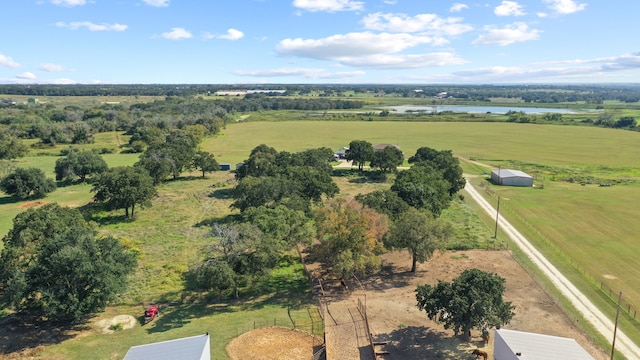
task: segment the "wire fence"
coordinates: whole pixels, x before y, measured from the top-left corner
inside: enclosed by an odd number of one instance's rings
[[[535,237],[543,242],[545,247],[550,249],[567,264],[578,272],[585,279],[602,295],[609,301],[616,306],[618,302],[618,296],[621,290],[615,290],[607,285],[603,280],[595,277],[589,273],[580,264],[561,249],[552,241],[543,234],[516,211],[512,208],[505,204],[500,204],[500,210],[502,214],[505,211],[509,213],[509,216],[514,218],[527,227],[529,232],[535,234]],[[620,302],[621,310],[637,323],[639,322],[637,317],[639,308],[623,297]],[[495,197],[497,193],[484,182],[480,182],[480,187],[489,195]]]

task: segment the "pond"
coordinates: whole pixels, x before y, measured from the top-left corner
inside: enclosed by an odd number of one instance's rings
[[[505,114],[510,111],[522,112],[526,114],[539,114],[550,113],[573,114],[593,112],[593,110],[582,110],[551,108],[529,107],[519,107],[515,106],[511,107],[495,106],[473,106],[451,105],[417,106],[415,105],[402,105],[398,106],[386,106],[380,108],[399,113],[422,112],[428,112],[426,113],[449,111],[460,113],[480,113]]]

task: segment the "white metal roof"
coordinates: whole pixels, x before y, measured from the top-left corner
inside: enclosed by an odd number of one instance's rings
[[[495,337],[500,336],[511,350],[514,354],[519,353],[518,359],[523,360],[594,360],[592,356],[573,339],[548,335],[517,331],[505,329],[495,330]]]
[[[166,341],[131,347],[123,360],[173,360],[177,359],[184,360],[200,360],[204,358],[210,359],[209,338],[209,334],[196,336]],[[205,353],[209,355],[204,357]]]
[[[533,177],[529,175],[524,172],[519,170],[507,169],[500,169],[498,170],[493,170],[492,172],[496,174],[502,178],[519,177],[527,178],[531,178]]]

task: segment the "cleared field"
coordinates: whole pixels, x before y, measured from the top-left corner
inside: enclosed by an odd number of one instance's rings
[[[640,140],[640,133],[628,131],[588,127],[542,125],[506,123],[390,122],[344,121],[251,122],[251,116],[247,122],[228,126],[221,136],[207,140],[203,146],[205,150],[214,153],[218,162],[234,164],[247,158],[251,149],[260,144],[266,144],[279,150],[296,151],[324,145],[335,150],[348,145],[351,140],[367,140],[373,144],[388,143],[399,145],[407,157],[413,155],[418,147],[427,146],[438,149],[450,149],[459,156],[490,161],[513,160],[543,164],[568,165],[605,165],[611,167],[635,167],[640,154],[640,149],[637,145]]]
[[[640,186],[637,180],[640,132],[584,127],[499,123],[445,123],[302,121],[292,122],[251,122],[250,116],[247,122],[229,125],[222,135],[206,140],[202,147],[216,155],[217,162],[235,164],[247,158],[251,149],[260,144],[266,144],[279,150],[296,151],[323,146],[338,150],[353,140],[366,140],[372,143],[390,143],[399,145],[408,158],[421,146],[451,150],[461,158],[476,159],[493,167],[508,164],[518,164],[528,171],[536,171],[537,181],[544,183],[544,189],[493,188],[503,199],[503,215],[520,219],[528,236],[532,235],[543,247],[546,240],[551,242],[593,276],[598,276],[607,286],[621,289],[629,301],[640,306],[640,272],[637,268],[637,254],[640,247],[634,237],[640,230],[635,205],[640,199]],[[136,222],[122,222],[108,214],[94,219],[106,232],[133,240],[135,245],[144,245],[145,255],[131,287],[122,298],[122,302],[132,304],[153,299],[170,302],[180,300],[182,285],[181,273],[198,257],[202,245],[206,243],[206,227],[193,226],[229,214],[228,189],[225,180],[231,174],[220,172],[203,180],[193,179],[163,184],[159,189],[160,195],[152,208],[139,211]],[[81,206],[90,200],[89,185],[75,185],[58,189],[43,201],[58,201],[64,205]],[[626,185],[603,187],[562,181],[567,173],[581,173],[602,178],[627,179]],[[0,228],[2,235],[8,231],[12,217],[30,204],[3,197],[0,201]],[[40,167],[52,177],[56,156],[22,158],[16,165]],[[137,158],[136,154],[104,155],[110,166],[133,164]],[[485,181],[487,169],[465,163],[465,171],[478,175],[478,181]],[[104,134],[104,142],[115,147],[114,134]],[[198,206],[184,199],[197,199]]]

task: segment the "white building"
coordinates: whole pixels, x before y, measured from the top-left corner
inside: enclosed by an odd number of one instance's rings
[[[208,334],[166,341],[131,347],[123,360],[174,360],[178,359],[183,360],[211,360],[210,349],[210,343],[209,334]]]
[[[494,341],[494,360],[594,360],[592,356],[573,339],[533,333],[504,329],[495,330]]]
[[[498,185],[511,186],[516,186],[529,187],[533,186],[533,177],[523,172],[523,171],[507,169],[499,169],[491,171],[491,178],[492,182]]]

